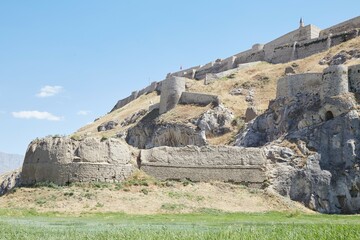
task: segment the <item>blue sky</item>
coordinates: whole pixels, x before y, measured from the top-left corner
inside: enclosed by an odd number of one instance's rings
[[[303,17],[306,24],[312,23],[322,29],[358,15],[360,4],[359,0],[347,1],[288,1],[184,0],[180,1],[150,0],[97,1],[87,0],[64,0],[58,1],[24,0],[2,1],[0,4],[0,151],[11,153],[25,154],[27,146],[32,139],[52,134],[69,134],[98,117],[107,113],[119,99],[126,97],[133,91],[147,86],[150,82],[164,79],[167,73],[177,71],[181,65],[184,68],[206,63],[219,58],[224,58],[248,49],[255,43],[265,43],[298,27],[299,18]]]

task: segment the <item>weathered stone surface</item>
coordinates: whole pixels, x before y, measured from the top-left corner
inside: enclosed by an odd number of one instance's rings
[[[348,93],[324,99],[326,101],[321,101],[319,94],[300,94],[292,98],[279,98],[269,104],[269,108],[265,113],[259,116],[245,128],[243,132],[238,136],[236,144],[243,146],[262,146],[266,144],[265,152],[268,160],[267,173],[271,187],[281,194],[294,200],[302,202],[307,206],[317,211],[329,213],[360,213],[360,179],[359,158],[360,154],[358,146],[360,142],[360,120],[359,113],[355,108],[356,104],[355,97]],[[296,145],[297,151],[281,146],[283,139]]]
[[[176,106],[179,101],[181,96],[184,91],[185,93],[185,87],[186,79],[181,77],[171,77],[162,82],[161,95],[160,100],[159,113],[162,114],[170,110]]]
[[[352,49],[354,50],[347,51],[343,50],[339,52],[333,56],[329,55],[320,60],[319,64],[322,65],[326,65],[324,64],[331,65],[338,65],[346,63],[347,61],[352,59],[355,58],[360,58],[360,51],[357,49]]]
[[[134,167],[131,163],[131,154],[127,145],[120,140],[116,139],[109,139],[102,142],[98,139],[92,138],[86,138],[81,141],[76,141],[69,138],[54,138],[51,137],[32,141],[28,148],[24,161],[21,179],[23,184],[27,185],[45,181],[50,181],[59,184],[65,184],[69,182],[106,181],[119,181],[123,180],[130,175]]]
[[[4,195],[12,189],[21,185],[21,169],[18,169],[11,172],[6,173],[2,175],[0,175],[0,196]]]
[[[219,97],[215,95],[198,93],[187,92],[183,92],[179,101],[180,104],[191,104],[196,105],[205,106],[209,104],[218,105],[220,102]]]
[[[148,111],[145,109],[141,109],[130,116],[126,118],[122,121],[120,125],[124,127],[125,126],[127,126],[136,122],[142,117],[147,114]]]
[[[202,115],[195,123],[201,130],[205,132],[206,136],[219,136],[231,131],[231,123],[234,117],[231,111],[230,111],[222,105],[221,105],[209,110],[203,114]]]
[[[97,131],[98,129],[98,132],[106,131],[114,129],[118,124],[117,122],[113,121],[108,121],[110,122],[106,122],[98,126]]]
[[[178,148],[160,147],[141,151],[140,162],[141,160],[140,168],[149,174],[160,179],[189,179],[195,181],[202,181],[217,180],[237,182],[243,182],[256,183],[261,184],[266,180],[264,172],[265,158],[262,149],[245,148],[226,146],[206,146],[202,147],[190,146]]]

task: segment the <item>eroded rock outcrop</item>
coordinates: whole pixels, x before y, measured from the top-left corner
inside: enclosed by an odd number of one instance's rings
[[[233,113],[226,108],[222,105],[220,103],[220,105],[214,108],[209,110],[203,114],[201,116],[195,123],[201,130],[205,132],[206,136],[219,136],[231,131],[231,123],[234,118]]]
[[[262,146],[266,144],[265,150],[268,161],[267,172],[271,187],[281,194],[303,203],[314,210],[327,213],[360,213],[360,173],[359,169],[360,161],[360,136],[360,117],[356,107],[356,101],[353,94],[349,93],[329,98],[321,102],[318,95],[305,95],[299,94],[293,98],[279,98],[272,102],[266,112],[258,117],[238,136],[236,144],[240,146]],[[292,146],[293,150],[285,146],[287,144]]]
[[[120,140],[116,139],[109,139],[104,141],[94,138],[86,138],[80,142],[66,137],[62,138],[54,137],[49,137],[31,142],[26,153],[25,159],[22,172],[22,184],[27,185],[45,181],[53,182],[61,185],[72,182],[82,182],[95,181],[112,182],[121,181],[131,174],[134,168],[132,162],[130,149],[127,144]]]
[[[0,196],[4,195],[12,189],[21,185],[21,169],[18,169],[11,172],[6,173],[2,175],[0,175]]]

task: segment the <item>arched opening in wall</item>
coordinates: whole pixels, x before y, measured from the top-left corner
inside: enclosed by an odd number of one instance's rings
[[[325,120],[327,121],[333,119],[334,117],[333,113],[331,111],[327,111],[325,114]]]

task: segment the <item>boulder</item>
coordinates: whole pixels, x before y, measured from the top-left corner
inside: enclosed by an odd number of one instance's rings
[[[97,131],[98,129],[98,132],[111,130],[115,128],[117,128],[115,127],[119,124],[117,122],[113,121],[108,121],[110,122],[106,122],[98,126]]]
[[[289,75],[296,74],[296,73],[295,69],[291,66],[289,66],[285,68],[285,75]]]
[[[219,136],[231,131],[231,123],[234,117],[231,111],[230,112],[227,108],[220,104],[220,105],[214,108],[209,110],[203,114],[201,116],[196,122],[196,125],[203,131],[204,131],[207,136],[211,135],[214,136]]]

